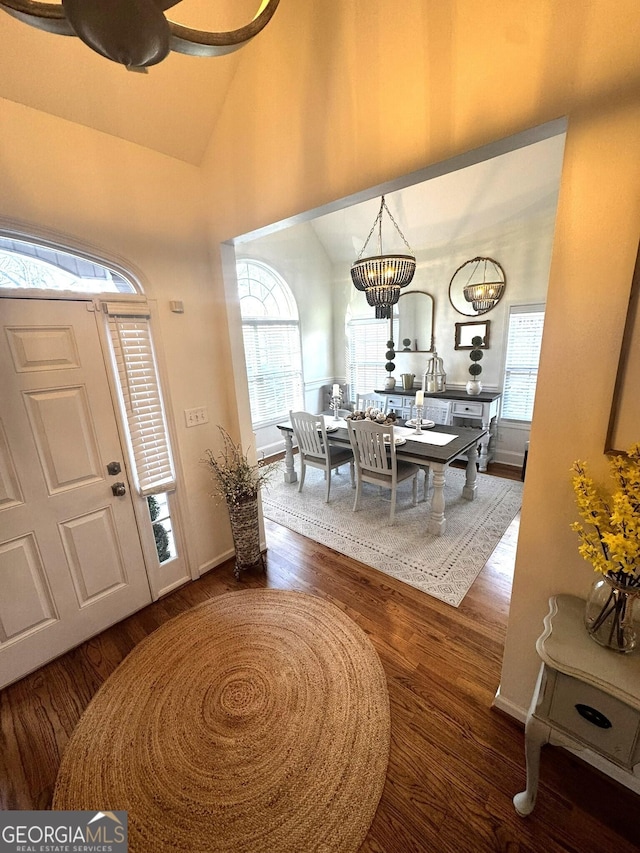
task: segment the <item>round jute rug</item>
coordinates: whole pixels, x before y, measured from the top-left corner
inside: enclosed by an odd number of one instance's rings
[[[350,853],[359,849],[371,823],[385,782],[390,736],[389,706],[385,675],[376,651],[363,631],[336,606],[320,598],[299,592],[261,589],[227,593],[169,621],[140,643],[101,687],[80,719],[63,756],[54,794],[54,810],[128,811],[130,853],[163,853],[167,851],[226,851],[238,853]]]

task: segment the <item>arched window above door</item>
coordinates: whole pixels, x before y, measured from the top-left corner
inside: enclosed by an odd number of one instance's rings
[[[138,292],[132,281],[120,273],[95,261],[55,247],[43,245],[35,241],[18,239],[12,236],[4,236],[0,234],[0,289],[34,290],[77,293],[109,293],[134,294]]]

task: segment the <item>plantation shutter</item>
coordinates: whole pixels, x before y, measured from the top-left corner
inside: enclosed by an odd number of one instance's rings
[[[544,320],[544,305],[530,305],[528,306],[512,306],[510,310],[508,336],[505,363],[505,374],[501,418],[523,421],[531,421],[537,381],[539,360]]]
[[[129,442],[137,489],[141,495],[145,496],[174,490],[176,485],[173,462],[150,330],[148,309],[144,304],[104,303],[104,308],[108,316],[108,325],[112,350],[116,367],[122,408],[127,421]]]

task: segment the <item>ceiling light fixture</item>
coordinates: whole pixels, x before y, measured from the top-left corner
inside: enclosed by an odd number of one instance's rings
[[[356,260],[351,267],[351,275],[353,283],[357,290],[365,292],[368,304],[375,308],[375,316],[379,319],[390,319],[392,312],[392,305],[398,302],[401,288],[407,286],[413,278],[416,268],[416,260],[409,245],[388,208],[383,194],[380,209],[369,234]],[[382,212],[385,211],[411,254],[382,254]],[[361,258],[375,229],[378,225],[378,255]]]
[[[42,30],[68,36],[77,36],[92,49],[106,58],[123,65],[129,70],[146,72],[147,68],[162,61],[170,51],[199,56],[218,56],[237,50],[259,33],[270,20],[279,4],[279,0],[263,0],[255,17],[249,24],[236,30],[224,32],[209,32],[192,29],[170,21],[164,15],[165,10],[177,5],[182,0],[66,0],[62,0],[62,5],[31,0],[0,0],[0,8],[21,21]]]
[[[481,313],[487,312],[495,306],[500,299],[505,289],[506,279],[503,269],[497,262],[489,258],[477,257],[466,263],[476,263],[472,271],[466,284],[463,288],[463,294],[466,301],[471,303],[474,310]],[[472,283],[472,279],[478,270],[480,263],[483,263],[482,282]],[[489,274],[489,280],[487,280],[487,266],[489,262],[494,268]]]

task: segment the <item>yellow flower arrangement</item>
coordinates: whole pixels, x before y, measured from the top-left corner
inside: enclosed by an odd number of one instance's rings
[[[587,474],[586,463],[577,460],[572,467],[573,477],[572,481],[578,511],[584,522],[575,522],[570,526],[580,537],[579,551],[583,558],[592,564],[595,570],[609,576],[622,586],[633,588],[640,588],[640,442],[630,448],[627,455],[613,457],[610,464],[611,474],[616,486],[616,491],[606,497],[599,492],[592,479]]]

